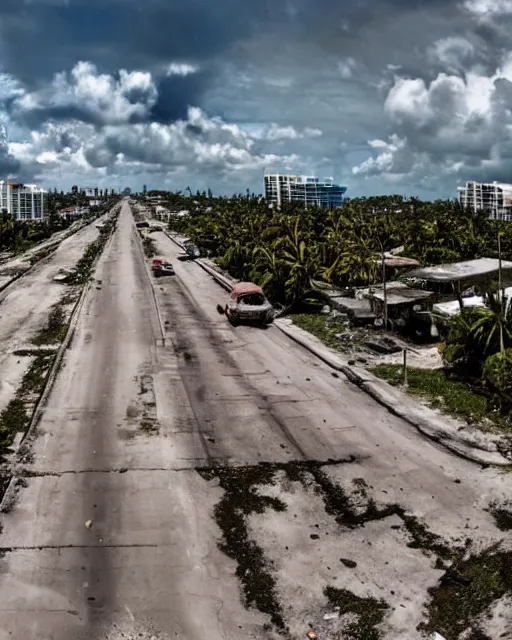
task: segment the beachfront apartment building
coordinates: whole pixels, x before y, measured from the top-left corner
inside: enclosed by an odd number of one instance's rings
[[[11,215],[15,219],[19,221],[40,221],[47,217],[48,211],[48,192],[43,188],[33,184],[22,184],[4,180],[0,180],[0,212],[4,211]]]
[[[466,183],[464,187],[458,187],[458,197],[460,204],[474,211],[484,210],[489,212],[489,216],[493,219],[512,221],[512,184],[496,182],[488,183],[482,183],[471,181]]]
[[[319,206],[333,208],[341,207],[347,187],[336,184],[333,178],[325,178],[321,180],[315,177],[284,174],[265,174],[264,178],[265,186],[265,196],[268,202],[274,206],[280,207],[285,202],[294,202],[301,203],[305,206]]]

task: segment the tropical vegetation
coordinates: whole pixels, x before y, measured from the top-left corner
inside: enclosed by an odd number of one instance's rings
[[[466,210],[456,201],[425,202],[414,198],[406,199],[398,195],[347,200],[341,209],[307,208],[290,203],[279,210],[270,208],[265,199],[254,195],[215,198],[205,192],[187,196],[181,193],[149,192],[140,199],[156,194],[162,197],[162,204],[172,212],[170,223],[172,229],[189,237],[207,254],[238,279],[250,279],[264,285],[271,300],[286,304],[296,304],[320,283],[340,288],[375,283],[382,273],[377,258],[380,252],[403,246],[403,255],[417,259],[423,265],[428,265],[497,255],[497,233],[501,232],[502,257],[512,257],[512,225],[488,219],[487,213]]]

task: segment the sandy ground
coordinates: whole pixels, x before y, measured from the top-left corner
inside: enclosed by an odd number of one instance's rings
[[[0,293],[0,412],[13,397],[22,380],[24,374],[30,365],[30,359],[17,356],[11,352],[24,348],[30,348],[30,339],[45,325],[52,306],[64,296],[68,288],[64,285],[51,281],[60,268],[69,268],[74,266],[82,256],[85,248],[99,235],[94,222],[75,234],[65,239],[51,256],[45,259],[32,270]]]
[[[176,261],[179,250],[163,233],[153,234],[160,253],[173,259],[177,275],[155,281],[155,300],[129,210],[125,204],[114,236],[100,261],[95,277],[103,284],[90,290],[63,366],[38,429],[33,461],[13,510],[2,517],[1,546],[8,549],[0,565],[0,640],[118,640],[122,638],[212,640],[280,637],[268,626],[269,616],[243,605],[236,569],[246,542],[241,537],[228,556],[217,547],[223,532],[213,517],[215,508],[239,500],[246,510],[257,496],[279,498],[284,509],[249,509],[245,522],[248,539],[260,547],[276,582],[276,596],[291,639],[303,639],[312,627],[321,639],[339,637],[340,620],[323,620],[332,609],[323,592],[329,586],[346,589],[362,597],[383,598],[389,606],[381,628],[385,638],[407,640],[421,637],[415,628],[441,571],[435,568],[435,556],[407,546],[410,537],[397,513],[351,528],[336,520],[326,502],[327,486],[333,495],[342,490],[365,507],[372,498],[380,506],[396,503],[450,543],[469,538],[475,551],[504,538],[485,509],[492,500],[503,500],[512,488],[512,476],[466,463],[429,442],[281,334],[276,328],[231,327],[214,307],[227,296],[197,264]],[[254,473],[253,482],[237,485],[237,474]],[[256,463],[274,463],[265,481]],[[356,565],[348,569],[339,558],[351,559]],[[505,608],[503,624],[511,622],[511,612]],[[163,342],[156,309],[164,325]]]
[[[408,351],[407,356],[407,366],[422,369],[438,369],[443,367],[443,362],[437,345],[431,346],[415,345],[412,347],[413,351]],[[378,364],[403,364],[403,353],[398,353],[379,356],[375,355],[371,355],[364,353],[359,355],[368,359],[368,366],[375,366]]]

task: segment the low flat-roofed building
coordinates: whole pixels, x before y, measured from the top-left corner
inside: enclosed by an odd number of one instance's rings
[[[459,282],[463,284],[479,284],[487,281],[496,280],[500,269],[498,259],[490,258],[480,258],[472,260],[421,268],[410,271],[404,274],[403,277],[412,278],[438,283]],[[502,279],[512,281],[512,262],[502,260],[501,265]]]

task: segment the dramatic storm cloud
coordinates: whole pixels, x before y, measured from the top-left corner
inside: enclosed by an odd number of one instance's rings
[[[245,192],[247,188],[261,193],[263,170],[276,170],[332,176],[348,186],[350,196],[392,192],[431,198],[455,196],[457,183],[472,179],[512,181],[512,45],[508,42],[512,21],[512,0],[433,0],[428,3],[405,0],[369,0],[364,3],[342,3],[331,0],[287,0],[283,3],[236,0],[178,2],[169,0],[1,0],[0,9],[0,175],[66,188],[74,184],[181,189],[212,188],[215,193]]]

